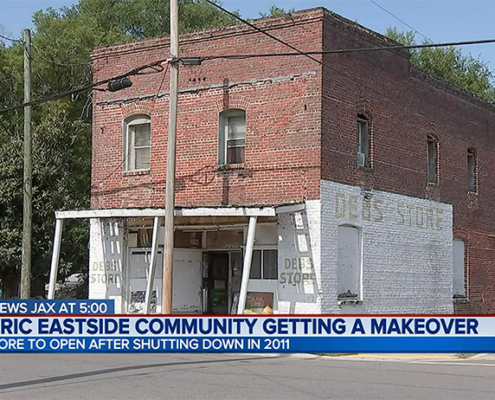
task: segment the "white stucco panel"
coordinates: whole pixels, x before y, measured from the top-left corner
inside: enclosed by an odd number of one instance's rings
[[[320,286],[321,282],[320,253],[320,201],[307,201],[305,210],[295,212],[278,214],[278,265],[279,269],[278,276],[278,312],[283,314],[306,313],[320,313],[321,307],[321,297]]]
[[[90,219],[90,255],[89,259],[90,263],[89,268],[90,272],[89,277],[89,298],[94,299],[115,299],[115,309],[116,313],[122,313],[122,305],[120,300],[122,296],[123,286],[123,232],[122,223],[117,220],[109,219],[105,220],[101,219]]]

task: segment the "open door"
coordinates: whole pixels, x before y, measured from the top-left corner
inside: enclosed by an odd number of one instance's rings
[[[229,314],[229,262],[230,258],[228,252],[210,252],[208,255],[208,275],[206,279],[207,293],[208,298],[207,311],[208,314]]]

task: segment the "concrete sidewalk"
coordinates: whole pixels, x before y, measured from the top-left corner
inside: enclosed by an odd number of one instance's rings
[[[421,361],[429,360],[427,361],[454,360],[458,360],[463,358],[459,354],[453,353],[443,354],[445,353],[430,353],[426,354],[408,353],[374,353],[370,354],[361,354],[337,355],[327,354],[323,357],[333,358],[357,360],[384,360],[397,361],[401,360],[408,361],[423,360]]]
[[[444,361],[465,361],[478,360],[495,361],[495,354],[489,353],[472,354],[460,353],[384,353],[340,354],[334,354],[328,353],[322,354],[302,353],[229,353],[228,355],[237,354],[235,355],[267,357],[286,357],[295,358],[318,359],[340,360],[373,361],[401,361],[406,362],[423,361],[427,362]]]
[[[418,361],[432,362],[439,361],[457,361],[461,362],[464,361],[468,362],[481,361],[488,361],[495,362],[495,353],[480,353],[476,354],[468,353],[425,353],[421,354],[415,353],[402,353],[398,354],[390,353],[374,353],[372,354],[343,354],[341,355],[337,354],[333,355],[331,354],[319,355],[325,358],[332,359],[355,360],[363,360],[398,361],[411,362]]]

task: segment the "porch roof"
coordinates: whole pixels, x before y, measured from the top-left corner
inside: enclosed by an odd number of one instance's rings
[[[179,208],[175,210],[175,216],[180,217],[218,217],[222,216],[227,217],[248,217],[252,216],[267,217],[275,216],[281,213],[294,212],[304,210],[306,204],[302,203],[296,204],[265,207],[207,207],[185,208]],[[99,218],[123,218],[146,217],[165,217],[165,208],[145,208],[141,209],[135,208],[124,208],[122,209],[100,209],[80,210],[56,211],[55,214],[56,219],[76,219]]]

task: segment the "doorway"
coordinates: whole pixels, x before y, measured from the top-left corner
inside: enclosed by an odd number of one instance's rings
[[[207,308],[206,312],[209,314],[229,314],[229,269],[230,257],[228,252],[208,252],[207,271],[208,271],[205,284],[207,291]]]

